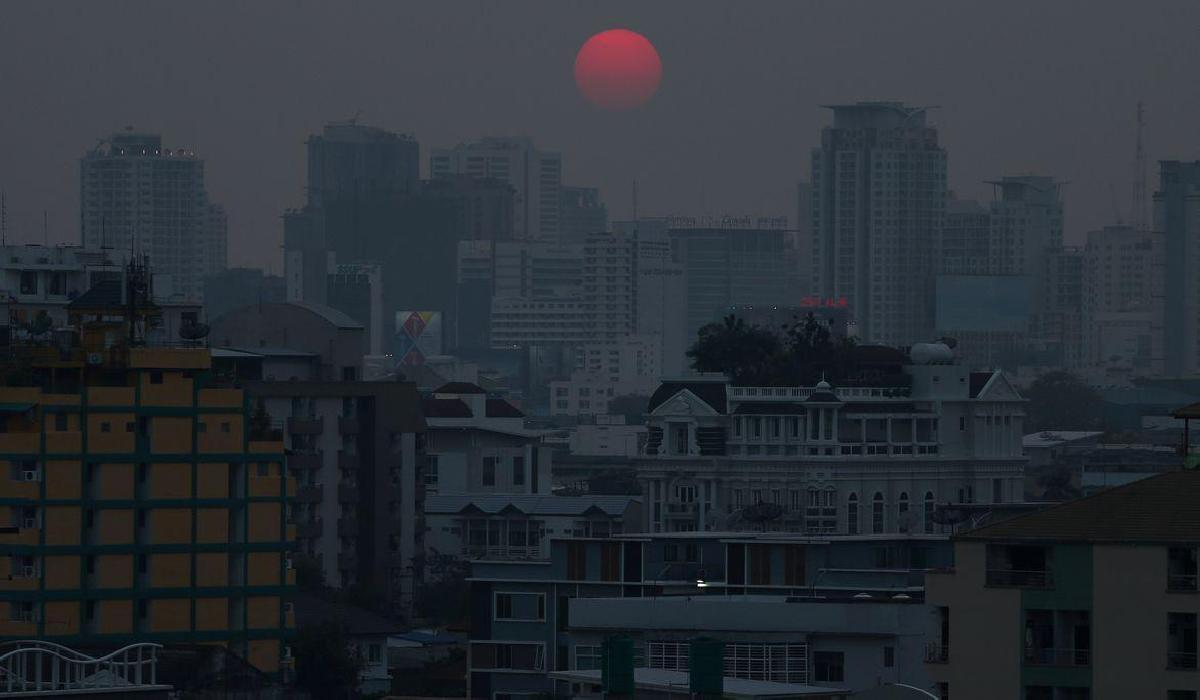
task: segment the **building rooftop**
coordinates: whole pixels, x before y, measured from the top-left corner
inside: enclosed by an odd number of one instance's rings
[[[580,496],[524,495],[499,495],[489,496],[462,494],[458,495],[428,495],[425,499],[425,513],[450,514],[473,510],[489,514],[494,514],[506,511],[522,513],[528,515],[582,515],[594,510],[610,515],[622,515],[632,502],[641,500],[637,496]]]
[[[346,313],[324,305],[301,301],[286,302],[291,305],[308,311],[321,317],[333,325],[339,328],[356,329],[361,329],[365,327]]]
[[[1195,507],[1200,500],[1200,471],[1185,470],[1168,472],[1099,492],[1093,495],[974,530],[958,537],[965,540],[1048,542],[1083,542],[1137,544],[1200,543],[1200,508]]]
[[[1102,431],[1044,431],[1036,433],[1028,434],[1023,437],[1023,448],[1048,448],[1068,443],[1086,440],[1104,435]]]
[[[469,382],[447,382],[434,390],[434,394],[486,394],[485,390],[476,384]]]
[[[687,390],[720,414],[726,413],[726,386],[727,380],[723,377],[719,380],[712,378],[698,378],[692,379],[668,380],[661,383],[649,400],[646,412],[650,413],[682,391]]]
[[[384,636],[406,632],[403,626],[364,608],[349,604],[325,599],[310,593],[298,592],[294,594],[295,615],[298,626],[316,625],[327,622],[335,622],[343,625],[348,636],[354,637],[365,636]]]
[[[726,677],[723,681],[723,697],[741,700],[763,698],[849,698],[850,691],[840,688],[751,680]],[[688,695],[689,675],[686,671],[675,671],[663,669],[634,668],[635,687],[648,691]],[[601,684],[601,670],[576,670],[554,672],[547,674],[552,678],[574,682]]]

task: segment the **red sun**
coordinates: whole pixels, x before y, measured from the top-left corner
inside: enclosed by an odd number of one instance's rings
[[[616,111],[634,108],[644,103],[654,95],[661,81],[662,67],[659,55],[652,43],[639,33],[623,29],[614,29],[601,32],[589,38],[579,50],[574,65],[574,77],[579,90],[588,101],[601,108]]]

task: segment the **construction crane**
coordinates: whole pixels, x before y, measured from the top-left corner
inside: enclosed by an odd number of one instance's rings
[[[1147,177],[1147,166],[1144,139],[1145,122],[1143,101],[1137,102],[1136,144],[1132,199],[1132,223],[1135,231],[1144,231],[1148,229],[1148,215],[1146,201]]]

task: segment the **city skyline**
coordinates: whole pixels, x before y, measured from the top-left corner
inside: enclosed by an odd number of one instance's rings
[[[146,5],[141,15],[145,32],[103,8],[38,4],[18,6],[0,34],[0,55],[13,70],[0,77],[0,87],[22,107],[0,117],[0,187],[6,194],[10,242],[42,242],[44,211],[49,242],[78,241],[77,161],[98,139],[129,124],[205,158],[209,191],[229,212],[230,263],[281,271],[279,212],[303,204],[304,140],[328,122],[359,116],[360,122],[416,136],[424,177],[431,150],[494,135],[528,136],[540,148],[563,153],[563,182],[598,187],[614,221],[629,218],[633,180],[638,180],[642,213],[795,215],[795,182],[807,178],[808,154],[831,117],[821,104],[888,98],[928,107],[948,155],[948,187],[964,199],[988,199],[988,179],[1031,172],[1065,181],[1066,244],[1081,245],[1087,232],[1133,216],[1129,210],[1137,100],[1147,103],[1149,160],[1194,157],[1186,120],[1200,98],[1180,89],[1197,48],[1186,42],[1200,10],[1191,3],[1163,2],[1130,18],[1117,3],[1043,7],[945,9],[928,3],[894,8],[851,3],[740,8],[659,6],[609,3],[601,7],[544,5],[370,6],[337,12],[308,2],[246,7],[233,23],[220,11]],[[659,94],[642,108],[617,115],[592,110],[571,84],[571,58],[585,38],[607,26],[629,26],[650,38],[663,56],[663,82]],[[354,35],[349,47],[333,37]]]

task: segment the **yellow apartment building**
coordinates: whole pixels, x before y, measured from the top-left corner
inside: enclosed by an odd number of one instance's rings
[[[251,437],[248,402],[240,389],[222,388],[211,383],[211,355],[206,348],[105,347],[101,353],[38,347],[27,367],[30,386],[0,386],[0,641],[35,638],[91,648],[145,642],[224,645],[266,673],[282,673],[290,660],[286,641],[294,624],[288,598],[295,584],[288,551],[295,537],[288,513],[295,483],[286,474],[282,442]]]
[[[1040,511],[980,528],[955,538],[955,569],[930,574],[926,581],[926,600],[938,616],[938,635],[928,644],[926,669],[941,698],[981,700],[1195,700],[1200,692],[1200,664],[1198,660],[1200,593],[1197,563],[1200,543],[1200,472],[1189,470],[1161,474]]]

